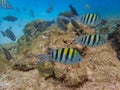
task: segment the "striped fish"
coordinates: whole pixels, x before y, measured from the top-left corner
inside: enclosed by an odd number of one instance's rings
[[[95,47],[98,46],[103,45],[107,40],[107,36],[109,35],[105,34],[89,34],[87,35],[83,35],[79,38],[77,38],[73,40],[73,44],[79,43],[85,46]]]
[[[99,16],[96,14],[86,14],[82,15],[80,17],[76,16],[75,17],[74,19],[78,20],[83,24],[93,27],[101,23],[101,19],[100,16]]]
[[[76,49],[70,48],[60,48],[58,49],[52,50],[51,49],[50,54],[46,55],[47,54],[40,54],[36,56],[38,56],[42,59],[38,62],[40,64],[47,60],[54,62],[59,62],[65,64],[72,64],[80,62],[82,60],[82,56],[80,54]]]
[[[0,7],[6,9],[12,9],[13,8],[11,4],[9,4],[7,0],[0,0]]]

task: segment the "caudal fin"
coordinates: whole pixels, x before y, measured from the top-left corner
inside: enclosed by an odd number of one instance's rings
[[[43,54],[37,54],[36,57],[40,57],[41,59],[42,60],[38,61],[38,64],[40,64],[48,60],[49,60],[49,55]]]
[[[76,44],[79,43],[80,39],[81,38],[74,38],[74,41],[73,39],[72,44]]]

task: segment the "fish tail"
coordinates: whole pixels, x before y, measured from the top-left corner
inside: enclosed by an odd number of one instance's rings
[[[75,44],[79,43],[80,39],[81,38],[75,38],[72,42],[72,44]]]
[[[41,64],[49,59],[49,55],[43,54],[39,54],[35,56],[42,58],[40,59],[42,60],[38,61],[38,64]]]
[[[72,6],[73,5],[69,4],[69,7],[72,8]]]

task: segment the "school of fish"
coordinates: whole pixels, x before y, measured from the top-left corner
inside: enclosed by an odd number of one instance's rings
[[[69,23],[74,24],[72,25],[76,27],[76,29],[79,29],[77,21],[85,25],[87,25],[91,27],[94,27],[101,24],[101,19],[100,15],[98,15],[94,13],[89,13],[81,15],[79,15],[76,9],[70,4],[69,6],[70,10],[70,11],[65,12],[61,12],[56,19],[56,22],[58,25],[59,26],[66,28],[66,25]],[[78,62],[82,61],[82,57],[80,53],[77,49],[73,48],[66,48],[62,47],[64,48],[53,49],[48,52],[51,52],[47,55],[48,54],[39,54],[35,56],[37,56],[41,58],[41,60],[37,63],[39,64],[43,63],[45,61],[58,62],[65,64],[71,64],[80,63]],[[96,33],[94,34],[90,34],[80,35],[80,37],[74,39],[72,43],[72,44],[76,44],[78,43],[84,46],[95,47],[100,46],[107,42],[107,40],[108,34],[106,33],[104,34],[100,33]],[[10,27],[3,32],[2,30],[1,32],[4,37],[6,36],[13,41],[17,40],[15,35],[12,31]],[[6,0],[0,0],[0,7],[4,9],[11,9],[14,7]],[[18,20],[18,18],[14,16],[9,15],[9,16],[4,17],[1,19],[6,20],[12,22],[14,22]],[[4,48],[3,49],[3,50],[7,59],[10,60],[11,58],[11,56],[8,51]],[[50,4],[46,12],[49,13],[51,13],[53,10],[53,3],[50,3]],[[34,17],[34,12],[31,8],[30,12],[30,16],[33,17]],[[18,9],[17,9],[17,10],[21,11]]]
[[[58,20],[60,19],[61,21],[56,23],[58,24],[58,25],[62,27],[71,22],[76,28],[76,29],[79,28],[78,25],[77,21],[85,25],[87,25],[91,27],[94,27],[101,24],[101,17],[99,15],[92,13],[84,14],[79,16],[75,8],[71,5],[69,5],[69,6],[71,10],[70,14],[69,12],[60,13],[57,19]],[[70,48],[58,48],[60,49],[52,50],[51,50],[49,55],[44,54],[40,54],[38,55],[41,59],[38,63],[40,64],[47,60],[54,62],[59,62],[65,64],[73,64],[78,63],[82,60],[82,56],[81,55],[76,49]],[[101,46],[102,45],[106,43],[108,38],[109,33],[96,33],[94,34],[90,34],[80,35],[80,37],[76,38],[75,37],[72,43],[72,44],[76,44],[78,43],[84,46],[93,47]],[[61,26],[61,22],[63,23]]]

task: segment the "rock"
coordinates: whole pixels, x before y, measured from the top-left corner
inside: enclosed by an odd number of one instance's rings
[[[50,25],[54,23],[54,21],[48,21],[40,20],[37,20],[33,21],[29,23],[25,26],[24,31],[23,29],[25,36],[24,34],[25,38],[26,41],[30,41],[31,39],[35,38],[40,34],[45,31],[46,28],[50,26]]]
[[[2,48],[6,48],[8,50],[10,50],[8,51],[12,54],[15,54],[17,51],[17,44],[15,43],[6,43],[8,44],[1,45],[0,48],[0,53],[4,53],[3,52]]]
[[[3,90],[32,90],[83,90],[87,90],[100,89],[98,90],[105,89],[109,90],[111,89],[118,90],[120,89],[119,84],[120,86],[120,64],[118,58],[116,57],[116,53],[109,43],[105,43],[104,45],[94,48],[87,47],[87,48],[79,44],[75,45],[71,44],[72,41],[74,37],[76,37],[74,33],[70,31],[64,31],[58,28],[59,27],[53,27],[55,28],[50,27],[45,31],[32,40],[29,44],[23,44],[19,46],[20,53],[19,53],[13,61],[15,61],[8,67],[9,64],[5,65],[1,63],[1,67],[2,65],[4,66],[1,71],[0,78],[0,89]],[[51,62],[47,61],[41,64],[36,63],[41,59],[39,57],[35,57],[37,53],[38,54],[48,54],[48,50],[51,49],[62,48],[64,47],[68,47],[77,48],[80,52],[83,58],[83,60],[79,63],[72,65],[68,65],[62,64],[58,62]],[[90,31],[86,31],[86,33],[89,32]]]
[[[26,71],[32,70],[36,68],[37,67],[29,66],[25,65],[27,64],[15,64],[12,68],[13,70]]]
[[[67,27],[68,27],[68,31],[72,31],[75,32],[80,35],[83,34],[92,34],[96,32],[95,29],[93,29],[88,26],[84,25],[77,21],[71,23],[69,23]],[[77,26],[76,27],[76,25],[77,25]]]
[[[113,48],[114,48],[117,53],[117,57],[118,57],[120,61],[120,23],[118,22],[116,26],[116,28],[113,33],[110,34],[111,38],[113,39],[111,43]]]

